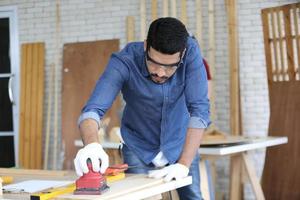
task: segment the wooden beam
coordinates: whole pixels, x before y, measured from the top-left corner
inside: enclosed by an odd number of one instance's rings
[[[56,0],[56,21],[55,48],[55,57],[54,59],[55,63],[55,67],[54,86],[54,116],[53,123],[54,121],[53,136],[53,160],[52,165],[53,169],[57,169],[57,164],[58,136],[58,95],[59,91],[58,86],[58,74],[60,70],[59,63],[59,54],[60,34],[60,0]]]
[[[257,177],[256,173],[255,168],[254,168],[249,156],[245,153],[242,153],[242,157],[245,168],[249,179],[253,189],[256,199],[261,200],[265,200],[265,199],[259,179]]]
[[[241,131],[240,110],[240,102],[239,79],[239,60],[238,39],[237,16],[237,11],[236,0],[226,0],[227,4],[226,5],[227,9],[228,29],[228,34],[229,55],[230,77],[230,126],[231,134],[234,135],[241,135]]]
[[[127,36],[127,42],[133,42],[135,39],[135,25],[134,16],[127,16],[126,19]]]

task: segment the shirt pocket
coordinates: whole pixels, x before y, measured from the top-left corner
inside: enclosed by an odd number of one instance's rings
[[[172,102],[176,102],[178,99],[182,98],[184,94],[184,91],[185,85],[183,84],[179,85],[176,85],[171,88],[170,93],[169,95]]]

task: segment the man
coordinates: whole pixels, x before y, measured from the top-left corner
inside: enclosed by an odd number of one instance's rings
[[[178,19],[168,17],[155,20],[150,25],[146,41],[130,43],[121,51],[112,55],[105,71],[97,83],[92,95],[83,110],[78,122],[85,147],[79,150],[74,161],[76,171],[79,176],[87,172],[86,159],[91,158],[94,171],[99,171],[103,173],[108,166],[108,157],[97,139],[97,133],[102,117],[110,107],[117,94],[121,90],[126,104],[123,114],[121,125],[121,133],[124,144],[122,149],[124,162],[131,166],[137,166],[128,170],[129,173],[149,173],[148,177],[162,178],[166,181],[183,178],[189,175],[193,177],[193,183],[188,186],[178,189],[179,197],[184,200],[193,199],[201,199],[199,170],[198,166],[199,160],[198,150],[204,129],[209,125],[209,102],[207,96],[207,78],[199,47],[195,39],[189,37],[185,27]]]

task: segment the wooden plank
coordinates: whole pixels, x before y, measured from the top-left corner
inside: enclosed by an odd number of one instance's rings
[[[181,19],[182,23],[186,25],[186,27],[188,22],[187,15],[187,7],[186,0],[181,0]]]
[[[6,168],[0,168],[0,173],[1,175],[12,176],[28,176],[33,178],[34,176],[49,177],[55,178],[56,177],[60,177],[72,174],[72,173],[75,175],[73,171],[72,172],[68,171],[63,171],[47,170],[29,169],[24,169]]]
[[[230,77],[230,130],[232,135],[239,135],[241,134],[241,130],[240,107],[240,102],[239,79],[239,61],[238,40],[237,19],[236,4],[236,0],[228,0],[226,1],[227,13],[228,33],[229,41],[228,46],[229,44],[229,55]]]
[[[65,152],[64,169],[73,169],[73,160],[78,150],[74,145],[74,140],[81,139],[77,124],[77,121],[83,107],[88,99],[100,76],[103,72],[112,53],[118,51],[119,47],[119,40],[105,40],[103,41],[87,42],[67,44],[64,45],[63,62],[62,100],[62,137],[65,144]],[[110,110],[106,113],[105,117],[110,117],[111,120],[109,125],[106,130],[108,134],[113,126],[120,126],[118,113],[120,108],[120,98],[119,96],[112,106]]]
[[[35,168],[35,157],[34,155],[37,150],[36,147],[36,137],[37,133],[36,126],[36,120],[37,115],[36,111],[37,111],[36,107],[37,103],[37,83],[38,69],[37,71],[38,65],[38,47],[36,43],[31,46],[32,50],[32,71],[31,86],[31,90],[30,97],[31,95],[30,108],[31,118],[30,122],[28,122],[30,125],[30,159],[29,164],[30,162],[29,168]]]
[[[151,17],[152,21],[156,20],[158,15],[157,14],[157,0],[152,0],[151,3]]]
[[[254,168],[249,156],[245,153],[243,153],[242,156],[243,161],[246,171],[254,192],[256,199],[261,200],[265,200],[265,198],[261,187],[260,182],[256,174],[255,168]]]
[[[30,158],[31,160],[30,151],[30,145],[31,145],[30,141],[31,137],[30,138],[31,133],[30,133],[31,109],[31,98],[32,90],[31,92],[32,87],[31,83],[32,75],[32,61],[33,63],[32,56],[33,51],[32,53],[33,47],[32,49],[31,45],[27,45],[27,47],[26,51],[28,51],[26,59],[26,76],[25,74],[26,80],[26,88],[25,92],[27,93],[25,101],[25,141],[24,156],[25,154],[24,161],[24,166],[22,167],[29,168],[30,168]]]
[[[43,164],[42,157],[43,129],[43,110],[44,90],[44,70],[45,62],[44,64],[45,58],[45,44],[43,43],[39,43],[38,50],[38,67],[37,72],[38,70],[37,83],[37,87],[38,85],[37,92],[37,105],[36,103],[37,108],[36,131],[37,129],[36,142],[36,152],[35,156],[36,164],[36,169],[41,169]]]
[[[126,21],[127,37],[127,42],[133,42],[135,39],[135,25],[134,16],[128,16],[126,17]]]
[[[157,179],[147,178],[147,175],[143,174],[136,175],[131,175],[120,181],[114,182],[110,184],[110,189],[108,192],[104,193],[100,196],[94,195],[83,195],[77,196],[79,195],[68,194],[60,196],[56,199],[82,199],[101,200],[112,199],[116,200],[121,199],[142,199],[159,194],[163,192],[172,190],[182,186],[190,184],[192,181],[191,177],[187,177],[183,179],[169,182],[165,182],[161,179]]]
[[[171,0],[171,17],[172,17],[176,18],[177,14],[177,5],[176,0]]]
[[[300,125],[299,121],[300,115],[300,81],[285,81],[281,82],[274,82],[269,90],[270,96],[270,119],[268,131],[268,135],[273,136],[286,136],[289,140],[288,144],[270,148],[267,149],[265,163],[263,171],[262,182],[263,189],[266,199],[300,199],[300,175],[299,171],[300,165],[299,155],[300,153]]]
[[[163,4],[162,7],[163,5],[162,17],[168,17],[169,15],[169,0],[163,0]]]
[[[41,154],[42,150],[42,144],[43,102],[43,91],[44,87],[43,74],[39,72],[44,70],[44,43],[30,43],[28,44],[23,44],[22,49],[21,84],[22,82],[21,91],[21,102],[20,131],[20,142],[19,146],[20,152],[20,166],[26,168],[40,168],[41,166],[42,158]]]
[[[140,40],[143,41],[146,39],[146,1],[144,0],[140,0]]]

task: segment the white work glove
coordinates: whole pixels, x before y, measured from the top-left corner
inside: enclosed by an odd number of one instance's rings
[[[148,174],[148,177],[152,178],[159,179],[164,177],[164,181],[167,182],[171,181],[174,177],[177,180],[187,177],[189,172],[189,168],[186,167],[186,166],[179,163],[176,163],[163,168],[159,170],[150,170]]]
[[[75,169],[78,176],[82,176],[84,172],[88,174],[89,170],[87,166],[87,160],[90,159],[92,164],[92,168],[94,172],[99,172],[99,171],[103,174],[106,170],[108,168],[109,162],[109,158],[108,156],[99,143],[90,143],[83,148],[79,150],[74,160]],[[101,162],[101,168],[100,165],[100,160]]]

